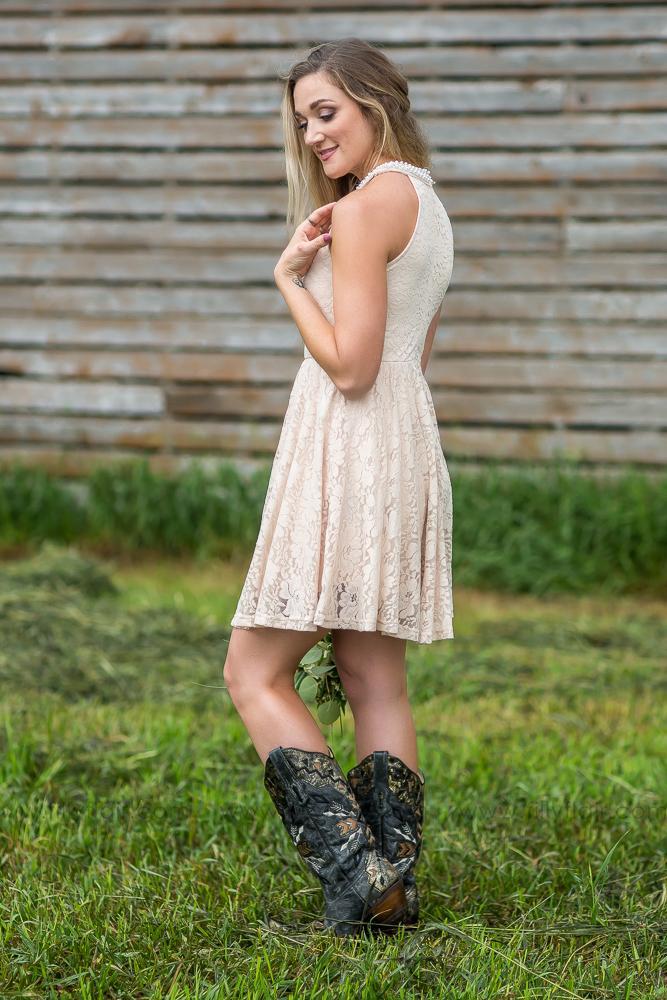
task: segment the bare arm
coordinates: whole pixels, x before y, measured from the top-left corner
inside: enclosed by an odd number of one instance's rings
[[[424,375],[429,359],[436,331],[440,317],[443,303],[441,303],[429,326],[421,358],[421,367]]]

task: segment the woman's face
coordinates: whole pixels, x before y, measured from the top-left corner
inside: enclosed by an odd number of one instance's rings
[[[376,138],[371,126],[362,113],[358,104],[331,82],[324,72],[316,72],[299,79],[295,85],[293,95],[296,119],[306,145],[318,159],[325,174],[333,180],[351,173],[361,179],[367,172],[367,166],[375,148]],[[322,160],[318,154],[333,147],[337,147],[331,156]],[[316,101],[321,101],[314,108],[309,106]]]

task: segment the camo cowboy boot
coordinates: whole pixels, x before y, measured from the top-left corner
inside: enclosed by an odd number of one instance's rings
[[[355,935],[366,929],[391,933],[405,913],[406,900],[402,878],[388,861],[376,852],[373,834],[350,787],[330,747],[329,754],[290,747],[279,746],[270,751],[265,762],[264,784],[301,858],[321,881],[325,898],[324,929],[332,929],[336,936]]]
[[[414,870],[421,852],[424,811],[424,775],[411,770],[400,758],[387,751],[377,750],[368,755],[348,772],[347,777],[374,835],[378,852],[388,860],[403,877],[407,903],[406,913],[402,922],[413,927],[419,922],[419,899]]]

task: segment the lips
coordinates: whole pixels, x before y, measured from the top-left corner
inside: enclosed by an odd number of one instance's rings
[[[331,147],[327,150],[320,151],[318,155],[319,155],[321,159],[325,160],[329,158],[338,147]]]

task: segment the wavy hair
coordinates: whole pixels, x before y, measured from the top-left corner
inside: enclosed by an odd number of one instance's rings
[[[351,173],[334,180],[326,176],[314,151],[305,144],[296,123],[293,92],[296,82],[311,73],[324,72],[335,86],[343,91],[360,106],[362,113],[372,125],[376,138],[376,145],[367,169],[372,170],[379,160],[385,158],[405,160],[431,170],[430,154],[426,137],[411,109],[407,80],[394,63],[377,47],[361,39],[349,37],[317,46],[279,78],[283,83],[281,114],[283,126],[288,194],[286,225],[291,231],[318,206],[338,200],[351,190],[358,179]]]

